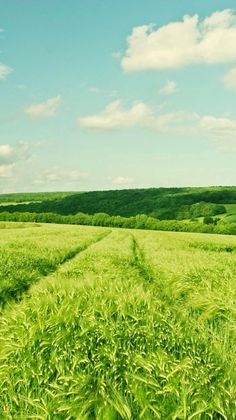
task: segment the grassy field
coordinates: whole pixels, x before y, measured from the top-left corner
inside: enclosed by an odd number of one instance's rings
[[[227,204],[225,206],[227,213],[221,216],[222,221],[228,223],[236,223],[236,204]]]
[[[144,231],[73,226],[39,225],[5,224],[0,239],[1,256],[0,291],[1,306],[0,325],[0,413],[1,419],[133,419],[236,419],[236,355],[236,308],[236,238],[225,236]]]

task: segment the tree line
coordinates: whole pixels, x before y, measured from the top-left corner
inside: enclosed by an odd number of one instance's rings
[[[105,213],[98,213],[91,215],[83,213],[79,213],[75,215],[62,215],[51,213],[12,212],[14,213],[2,212],[0,215],[0,221],[25,222],[48,223],[83,225],[97,226],[121,228],[139,229],[186,232],[194,232],[207,233],[236,235],[236,223],[230,223],[207,224],[191,221],[193,222],[188,222],[176,220],[159,220],[144,214],[140,214],[132,217],[112,216]]]
[[[118,216],[128,217],[135,216],[139,214],[145,214],[151,217],[162,220],[171,220],[176,219],[181,220],[209,216],[213,216],[227,212],[223,204],[236,202],[236,189],[219,189],[207,190],[201,189],[167,188],[152,188],[148,189],[137,189],[85,192],[73,194],[59,193],[32,194],[30,203],[30,195],[25,194],[15,198],[19,200],[24,198],[25,202],[17,204],[17,211],[22,212],[45,213],[54,213],[64,215],[74,215],[80,212],[88,214],[102,213],[106,213],[112,216]],[[0,212],[5,211],[12,212],[16,212],[16,206],[6,202],[0,208]],[[14,200],[14,193],[11,197],[12,203]]]

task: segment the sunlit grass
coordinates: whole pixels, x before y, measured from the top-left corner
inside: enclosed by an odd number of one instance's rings
[[[42,277],[56,270],[58,266],[75,255],[91,243],[99,238],[106,230],[79,228],[69,228],[53,226],[48,227],[44,226],[23,223],[8,223],[1,233],[0,242],[0,309],[9,301],[13,299],[18,300],[21,296],[31,285]]]
[[[91,239],[89,247],[32,286],[24,299],[5,308],[0,321],[0,408],[1,418],[80,419],[232,419],[236,418],[236,391],[235,368],[236,329],[235,318],[236,287],[235,283],[236,267],[236,238],[225,236],[120,230],[115,230],[98,242],[98,235],[105,235],[105,230],[96,228],[92,241],[93,228],[60,227],[47,227],[45,234],[49,244],[64,242],[66,233],[71,242]],[[35,234],[34,241],[40,243],[40,235]],[[64,228],[63,234],[54,232]]]

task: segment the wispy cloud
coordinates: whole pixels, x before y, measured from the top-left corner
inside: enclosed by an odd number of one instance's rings
[[[86,173],[82,172],[78,170],[71,170],[71,171],[54,168],[54,169],[47,171],[38,177],[34,182],[36,184],[52,184],[65,183],[69,185],[77,184],[85,181],[89,179],[89,175]]]
[[[153,109],[143,102],[136,102],[128,108],[123,107],[121,101],[115,101],[110,104],[101,112],[97,114],[79,118],[79,126],[89,129],[104,130],[118,130],[124,128],[130,128],[138,126],[155,131],[160,134],[187,135],[196,135],[214,140],[222,145],[224,143],[226,146],[235,142],[236,147],[236,121],[228,116],[200,115],[194,112],[183,110],[179,110],[172,112],[162,112]],[[116,178],[121,181],[123,178]]]
[[[7,64],[0,63],[0,80],[2,80],[6,79],[8,75],[12,73],[13,69],[6,65]]]
[[[0,179],[5,178],[11,178],[13,175],[13,170],[15,166],[15,164],[13,163],[11,164],[0,164]]]
[[[235,137],[236,140],[236,120],[231,119],[227,117],[217,117],[210,115],[206,115],[208,116],[203,116],[200,121],[200,126],[207,131],[217,137],[222,138]]]
[[[121,65],[125,71],[136,71],[150,69],[173,69],[192,64],[199,64],[230,63],[236,61],[236,16],[233,11],[228,8],[222,11],[218,11],[201,21],[198,15],[191,16],[185,15],[182,21],[175,22],[171,22],[157,29],[151,24],[133,28],[132,34],[128,37],[128,47],[124,56],[121,61]]]
[[[118,185],[127,185],[132,183],[133,181],[133,179],[129,177],[119,176],[115,178],[112,181],[113,184]]]
[[[97,114],[87,116],[79,118],[78,121],[79,126],[87,129],[108,130],[116,130],[124,128],[131,128],[137,126],[144,127],[162,132],[179,131],[183,129],[185,130],[194,121],[199,117],[194,113],[183,111],[179,111],[167,113],[157,113],[148,105],[140,101],[134,102],[130,107],[124,108],[120,99],[107,105],[103,111]]]
[[[28,87],[24,84],[20,84],[16,85],[16,88],[20,90],[23,90],[27,88]]]
[[[145,103],[141,102],[136,102],[132,104],[130,108],[124,108],[120,100],[116,100],[109,104],[101,113],[78,118],[78,122],[79,126],[84,128],[97,129],[107,130],[125,128],[134,126],[143,123],[147,117],[150,113],[150,109]]]
[[[89,92],[94,93],[99,93],[103,91],[99,88],[94,86],[92,86],[88,88]]]
[[[236,152],[236,120],[230,118],[225,116],[218,117],[210,115],[201,117],[199,125],[202,132],[214,141],[217,145],[219,151],[228,152]]]
[[[29,153],[30,145],[26,143],[15,144],[17,145],[4,144],[0,145],[0,164],[4,163],[15,163],[20,160],[24,160],[29,157]]]
[[[173,81],[168,81],[160,88],[159,93],[159,94],[164,95],[168,95],[172,94],[177,91],[177,86],[175,82]]]
[[[153,115],[149,122],[149,127],[163,133],[174,133],[179,134],[188,132],[192,131],[194,127],[198,124],[199,116],[195,113],[187,111],[177,111],[173,112],[165,113],[157,115]]]
[[[34,119],[47,118],[54,117],[58,108],[58,107],[61,102],[61,96],[59,95],[57,96],[49,99],[44,102],[36,104],[33,104],[26,108],[25,108],[24,112],[31,118]]]
[[[4,144],[0,145],[0,178],[9,178],[13,176],[14,174],[14,170],[20,162],[25,161],[29,159],[31,155],[29,151],[30,147],[28,144],[25,144],[21,143],[23,144],[12,145],[8,144]]]

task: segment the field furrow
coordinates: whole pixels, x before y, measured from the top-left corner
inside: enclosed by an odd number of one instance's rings
[[[11,230],[3,229],[0,242],[0,309],[2,309],[5,305],[11,301],[19,301],[24,293],[27,291],[32,284],[38,281],[43,277],[57,270],[59,266],[74,257],[93,243],[102,239],[109,233],[109,230],[103,229],[79,229],[61,230],[55,227],[50,229],[38,227],[26,229],[21,228],[13,229],[11,225]],[[51,234],[47,237],[48,230]]]

